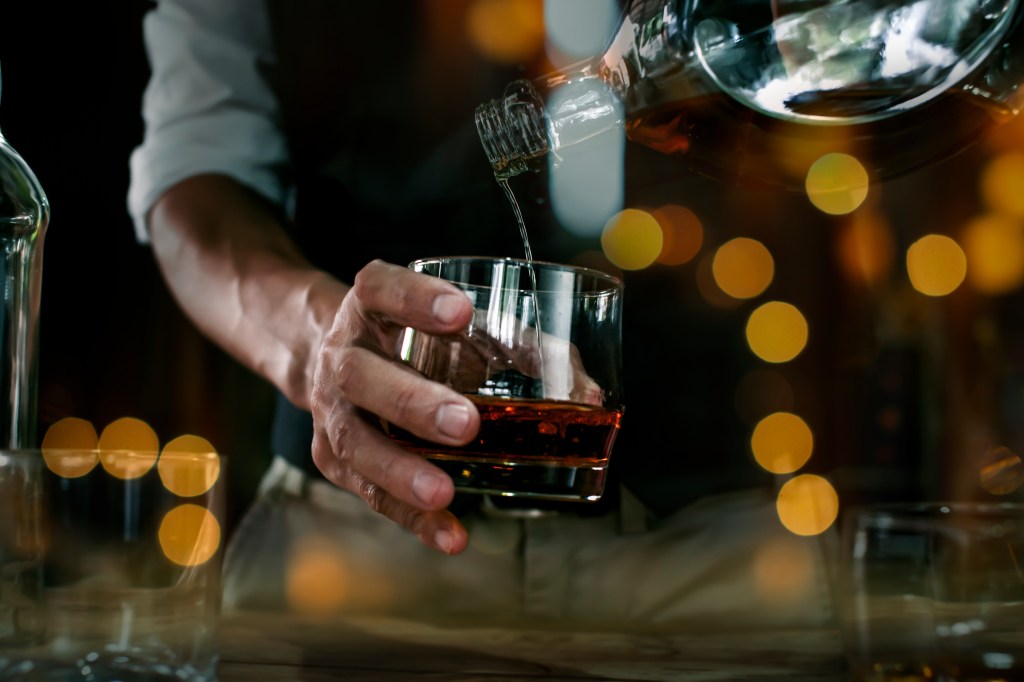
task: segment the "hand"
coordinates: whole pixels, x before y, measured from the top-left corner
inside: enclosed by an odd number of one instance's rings
[[[452,479],[421,456],[405,451],[389,439],[379,427],[379,417],[432,442],[462,446],[475,437],[480,425],[479,415],[470,401],[450,388],[424,378],[394,358],[397,339],[406,326],[431,334],[450,335],[466,328],[474,314],[469,299],[454,286],[435,277],[412,272],[406,268],[375,261],[361,270],[343,301],[322,344],[315,367],[311,406],[314,421],[313,460],[329,481],[362,497],[370,507],[414,533],[424,544],[453,555],[467,546],[466,528],[446,509],[455,494]]]

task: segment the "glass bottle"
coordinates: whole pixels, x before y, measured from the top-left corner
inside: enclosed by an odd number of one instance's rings
[[[480,105],[475,115],[478,134],[498,179],[507,179],[547,161],[557,166],[560,150],[621,126],[629,139],[664,153],[680,156],[692,170],[745,185],[798,188],[809,165],[826,151],[856,153],[877,178],[892,177],[959,152],[995,124],[1011,119],[1020,108],[1024,63],[1024,0],[743,0],[633,0],[603,54],[533,80],[514,80],[500,98]]]
[[[0,448],[24,448],[36,446],[36,418],[38,350],[38,326],[41,285],[43,241],[50,214],[48,201],[34,173],[0,133],[0,244],[4,250],[0,265],[0,283],[3,299],[0,311],[0,329],[2,344],[0,363],[0,386],[6,397],[4,412],[0,419]]]

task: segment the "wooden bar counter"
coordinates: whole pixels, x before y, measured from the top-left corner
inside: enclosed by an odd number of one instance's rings
[[[224,614],[221,636],[220,682],[352,680],[382,682],[430,680],[465,682],[554,680],[559,681],[598,680],[627,681],[798,680],[832,682],[849,680],[838,633],[830,629],[701,633],[648,634],[528,630],[466,626],[440,626],[395,619],[363,618],[323,621],[291,614],[234,612]]]

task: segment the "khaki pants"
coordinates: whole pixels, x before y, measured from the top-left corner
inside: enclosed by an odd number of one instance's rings
[[[470,535],[470,547],[458,556],[447,556],[422,546],[414,536],[368,508],[360,499],[325,482],[312,480],[281,458],[276,458],[264,479],[256,500],[230,541],[225,562],[225,608],[295,609],[326,616],[336,613],[410,616],[434,621],[641,631],[819,626],[831,623],[832,614],[827,567],[831,537],[801,538],[788,533],[778,521],[769,490],[756,490],[705,498],[655,523],[645,523],[645,509],[624,490],[621,509],[603,516],[552,514],[535,518],[511,518],[482,507],[462,518]]]

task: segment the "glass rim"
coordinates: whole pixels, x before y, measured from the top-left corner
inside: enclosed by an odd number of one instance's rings
[[[557,270],[586,275],[607,283],[610,290],[623,291],[624,283],[622,279],[605,272],[584,266],[567,264],[543,260],[526,260],[525,258],[465,255],[467,256],[439,256],[418,258],[410,262],[407,267],[411,269],[418,265],[452,263],[504,263],[550,270]]]

